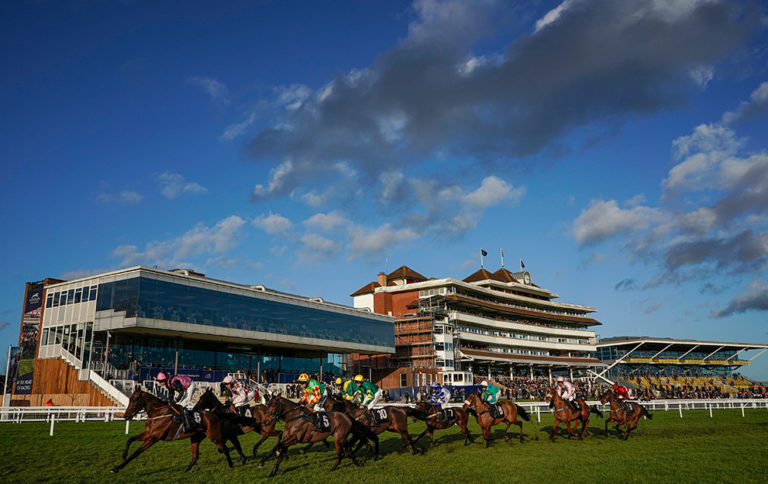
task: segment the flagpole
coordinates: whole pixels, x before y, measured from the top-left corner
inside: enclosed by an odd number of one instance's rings
[[[503,249],[501,249],[501,266],[503,269],[504,265],[504,258]]]

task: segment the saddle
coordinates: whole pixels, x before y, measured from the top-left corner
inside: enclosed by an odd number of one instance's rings
[[[371,416],[372,422],[371,426],[376,426],[384,424],[389,422],[389,416],[386,408],[376,408],[369,411]]]
[[[178,427],[177,436],[181,433],[189,433],[197,431],[205,431],[202,415],[200,411],[187,409],[174,404],[170,407],[173,412],[173,421],[178,424],[183,424]]]
[[[325,411],[318,411],[313,414],[314,424],[314,432],[320,432],[325,433],[331,431],[330,419]]]
[[[236,407],[236,411],[237,415],[244,417],[249,417],[249,418],[253,417],[252,411],[250,406],[248,405],[244,405]]]
[[[493,403],[495,404],[490,404],[489,409],[490,416],[494,418],[494,419],[499,418],[503,418],[505,415],[501,404],[499,403]]]
[[[623,402],[624,409],[627,414],[630,415],[633,413],[634,413],[634,408],[632,407],[632,403],[628,401],[624,401],[626,402]]]
[[[441,410],[440,408],[438,419],[443,422],[451,422],[455,420],[455,413],[453,409],[449,408],[442,408]]]

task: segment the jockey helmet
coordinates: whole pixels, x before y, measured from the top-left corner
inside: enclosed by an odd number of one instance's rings
[[[484,380],[484,381],[481,382],[481,386],[485,387],[488,386],[488,382]]]
[[[305,373],[303,373],[298,377],[298,381],[301,382],[306,382],[309,380],[309,376]]]
[[[226,384],[230,384],[234,382],[234,378],[230,375],[227,375],[222,381],[222,383]]]
[[[557,380],[557,384],[558,383],[564,382],[564,378],[562,376],[558,376],[556,382]]]
[[[156,380],[161,382],[166,380],[167,378],[167,377],[163,372],[159,372],[156,377]]]
[[[354,381],[358,382],[362,382],[364,378],[363,377],[363,376],[359,374],[354,377]]]
[[[620,386],[619,385],[618,383],[614,383],[613,387],[611,387],[615,390],[618,390]]]
[[[336,386],[337,385],[341,385],[342,383],[342,379],[339,377],[337,377],[335,381]]]
[[[440,386],[438,382],[432,382],[430,386],[433,388],[438,388]]]

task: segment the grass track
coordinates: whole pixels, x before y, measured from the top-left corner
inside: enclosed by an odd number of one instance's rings
[[[329,473],[335,454],[319,445],[303,456],[293,448],[273,481],[265,478],[275,461],[269,461],[264,469],[258,469],[254,459],[227,469],[224,459],[207,439],[202,443],[200,460],[190,473],[182,472],[190,458],[189,441],[156,444],[117,475],[108,474],[108,470],[120,462],[120,455],[125,443],[124,423],[57,423],[53,438],[48,435],[48,425],[44,423],[0,424],[0,483],[27,482],[125,482],[180,483],[211,482],[325,482],[426,482],[436,480],[443,482],[698,482],[766,482],[768,474],[768,411],[748,409],[743,419],[740,410],[716,410],[711,420],[707,411],[687,411],[681,420],[676,412],[655,412],[653,420],[643,420],[627,441],[619,441],[613,434],[607,439],[602,436],[603,419],[593,418],[590,429],[594,434],[581,442],[558,437],[551,443],[548,432],[552,422],[551,415],[542,415],[542,422],[524,423],[527,444],[520,444],[512,425],[510,442],[504,443],[501,438],[503,426],[496,427],[495,442],[486,450],[476,422],[472,419],[470,430],[477,439],[475,444],[463,447],[463,436],[457,427],[436,432],[437,446],[424,455],[412,456],[403,449],[398,435],[387,433],[382,435],[382,460],[373,463],[364,452],[365,467],[357,468],[345,459],[336,473]],[[246,435],[241,438],[244,448],[250,449],[258,436]],[[409,423],[410,432],[414,437],[424,429],[423,423]],[[262,455],[274,445],[275,439],[268,439],[260,450]],[[138,433],[144,424],[131,423],[131,435]],[[429,444],[426,435],[418,444],[422,448]]]

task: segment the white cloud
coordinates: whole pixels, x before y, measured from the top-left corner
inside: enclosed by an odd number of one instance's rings
[[[560,4],[556,7],[547,12],[543,17],[536,22],[535,27],[535,32],[538,32],[545,27],[555,22],[563,14],[566,9],[574,3],[572,0],[565,0]]]
[[[255,185],[251,196],[256,199],[260,199],[280,191],[286,182],[294,173],[294,168],[293,164],[290,160],[286,160],[271,171],[271,180],[267,188],[260,184]]]
[[[311,229],[326,232],[331,232],[338,228],[341,228],[350,225],[350,221],[345,218],[337,211],[333,211],[328,213],[318,213],[303,221],[303,224]]]
[[[665,192],[665,197],[678,192],[712,188],[713,174],[724,160],[736,153],[742,143],[732,130],[720,124],[703,124],[696,127],[691,135],[679,137],[672,143],[677,159],[682,160],[670,170],[668,175],[662,182]]]
[[[300,108],[304,101],[312,95],[312,90],[304,85],[295,84],[290,86],[282,87],[277,88],[278,94],[277,103],[290,111],[294,111]]]
[[[286,235],[293,228],[293,224],[289,219],[278,214],[272,213],[268,215],[263,214],[255,218],[252,222],[253,226],[262,229],[267,233],[271,235],[279,234],[282,235]]]
[[[144,250],[140,250],[136,245],[121,245],[114,249],[111,256],[121,258],[120,266],[144,265],[174,266],[183,262],[186,258],[206,254],[219,254],[232,249],[236,244],[240,236],[240,230],[246,222],[235,214],[217,222],[212,228],[200,223],[177,238],[161,241],[153,241],[146,244]]]
[[[642,206],[635,206],[628,209],[621,209],[615,200],[604,201],[597,200],[591,202],[590,206],[581,213],[574,222],[572,232],[575,239],[580,245],[588,245],[608,239],[618,234],[630,232],[647,228],[651,222],[657,215],[656,210]]]
[[[227,87],[221,82],[215,79],[197,76],[189,79],[189,82],[200,87],[207,92],[213,101],[219,102],[225,104],[229,104],[229,95]]]
[[[398,245],[406,243],[418,238],[420,236],[415,231],[405,228],[397,229],[388,223],[371,230],[367,228],[357,227],[352,230],[349,237],[348,244],[354,255],[362,254],[373,255],[384,252],[385,250]]]
[[[169,172],[164,172],[157,177],[161,187],[161,192],[163,196],[169,199],[174,199],[184,194],[198,194],[207,192],[207,188],[195,182],[189,182],[180,174]]]
[[[122,190],[116,194],[103,192],[97,195],[97,200],[101,202],[110,203],[135,204],[140,202],[143,200],[143,196],[137,192],[129,190]]]
[[[240,122],[229,125],[224,132],[219,138],[222,141],[230,141],[240,136],[246,132],[247,128],[255,122],[256,118],[256,113],[250,113],[247,118]]]
[[[332,240],[315,233],[304,234],[300,239],[304,247],[299,254],[300,259],[304,261],[317,261],[330,259],[336,256],[339,252],[342,246],[340,242]]]
[[[509,200],[514,203],[517,203],[525,193],[525,188],[515,188],[503,180],[493,175],[485,178],[482,182],[480,187],[465,196],[464,199],[471,208],[484,209],[500,203],[505,200]]]

